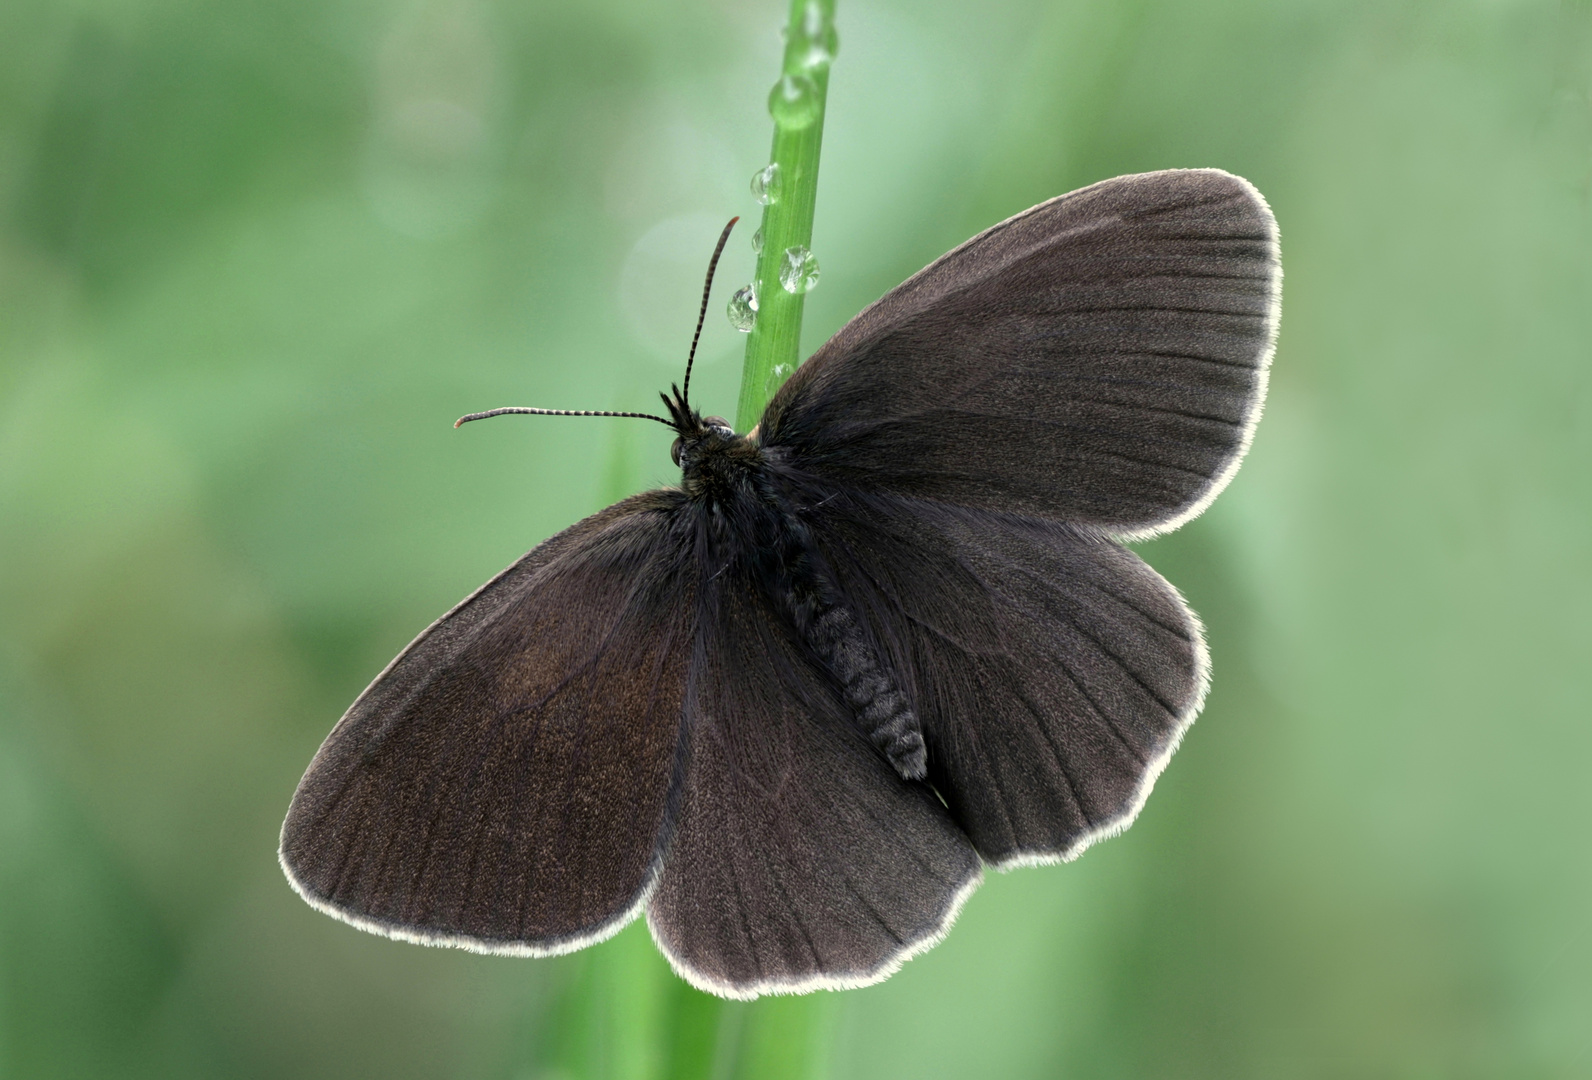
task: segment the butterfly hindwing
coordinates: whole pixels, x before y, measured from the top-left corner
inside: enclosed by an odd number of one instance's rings
[[[681,975],[703,989],[733,997],[865,984],[884,978],[909,956],[938,940],[981,875],[979,858],[928,787],[902,780],[860,732],[831,681],[821,674],[787,620],[734,562],[703,589],[700,638],[687,705],[691,745],[677,828],[648,915],[654,936]]]
[[[531,954],[566,951],[615,931],[638,912],[666,847],[679,756],[681,711],[691,650],[694,578],[679,493],[657,492],[618,503],[544,543],[441,619],[400,655],[347,712],[318,753],[294,797],[282,834],[281,859],[293,884],[312,904],[349,922],[391,936],[489,951]]]
[[[1198,623],[1171,585],[1121,545],[1063,524],[890,497],[841,494],[814,511],[811,525],[839,587],[909,691],[928,744],[929,778],[983,857],[998,865],[1072,858],[1092,841],[1129,825],[1198,708],[1205,687],[1207,659]]]
[[[1235,470],[1259,413],[1276,332],[1280,279],[1275,222],[1264,201],[1248,182],[1219,170],[1178,170],[1115,178],[1048,201],[988,230],[941,258],[862,312],[803,364],[770,403],[760,428],[764,444],[834,483],[1003,512],[1033,514],[1138,538],[1173,528],[1206,506]]]

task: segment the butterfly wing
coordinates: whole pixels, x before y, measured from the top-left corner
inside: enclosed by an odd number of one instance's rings
[[[906,959],[939,940],[980,878],[980,860],[931,790],[901,779],[859,731],[830,679],[820,673],[790,627],[740,565],[731,564],[702,589],[699,642],[687,704],[691,745],[677,828],[648,915],[654,937],[679,974],[698,987],[730,998],[862,985],[884,979]]]
[[[1281,282],[1275,222],[1262,197],[1247,181],[1217,170],[1177,170],[1112,179],[1048,201],[988,230],[936,261],[857,316],[802,365],[771,402],[759,427],[764,445],[840,485],[1096,526],[1122,538],[1138,538],[1169,530],[1201,511],[1234,473],[1257,420],[1276,333]]]
[[[442,618],[409,646],[350,708],[318,752],[295,795],[282,831],[280,858],[292,884],[313,906],[365,929],[404,939],[501,953],[540,954],[572,950],[616,931],[637,914],[661,864],[671,817],[670,795],[679,769],[681,711],[693,633],[694,581],[682,495],[656,491],[622,502],[545,542]]]
[[[905,688],[923,726],[931,781],[982,855],[1000,867],[1073,858],[1095,840],[1128,827],[1204,698],[1208,661],[1197,619],[1166,580],[1121,545],[1059,522],[997,515],[888,496],[837,495],[815,511],[810,525],[846,604],[859,615]]]

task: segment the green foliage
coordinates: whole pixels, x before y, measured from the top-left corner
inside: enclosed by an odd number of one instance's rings
[[[1288,280],[1272,398],[1247,465],[1206,517],[1146,551],[1206,618],[1216,668],[1210,702],[1134,829],[1068,865],[992,877],[943,944],[867,991],[723,1007],[677,981],[638,927],[572,957],[523,962],[388,943],[318,916],[290,893],[273,862],[276,832],[296,779],[341,709],[418,629],[529,546],[621,493],[671,481],[667,434],[655,424],[526,418],[451,430],[456,415],[500,404],[639,409],[680,373],[708,251],[727,216],[757,211],[745,182],[765,161],[779,12],[693,3],[542,5],[484,0],[135,0],[117,4],[0,3],[0,1077],[728,1079],[765,1060],[836,1078],[1575,1076],[1591,1073],[1592,953],[1585,658],[1592,650],[1592,367],[1592,23],[1586,3],[1040,2],[848,4],[825,112],[822,208],[811,234],[824,279],[805,299],[803,356],[866,303],[975,230],[1051,195],[1117,172],[1216,164],[1254,179],[1278,211]],[[728,416],[746,342],[721,316],[731,288],[757,275],[743,234],[727,253],[692,397]]]

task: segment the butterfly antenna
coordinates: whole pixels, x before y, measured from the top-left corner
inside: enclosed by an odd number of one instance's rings
[[[527,414],[534,415],[612,417],[651,419],[673,429],[677,429],[676,422],[651,414],[632,412],[598,411],[555,410],[526,407],[505,407],[467,415],[462,417],[455,422],[454,427],[458,427],[465,423],[506,414]]]
[[[681,416],[671,420],[653,414],[611,411],[555,410],[526,407],[503,407],[460,417],[454,424],[455,429],[465,423],[506,414],[640,418],[656,421],[676,431],[682,430],[684,417],[689,415],[688,397],[690,376],[704,323],[712,284],[717,265],[733,228],[739,220],[739,216],[731,218],[720,235],[708,267],[698,319],[688,358],[683,390],[676,392],[678,401],[685,407]],[[673,403],[665,396],[665,403],[674,412]]]
[[[708,267],[698,319],[689,354],[681,399],[683,404],[688,405],[689,385],[694,358],[704,323],[709,301],[709,296],[717,264],[731,232],[740,217],[736,216],[731,218],[723,230],[715,248]]]

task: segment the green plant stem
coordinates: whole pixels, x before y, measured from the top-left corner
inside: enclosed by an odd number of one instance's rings
[[[801,362],[800,345],[804,295],[787,291],[779,280],[787,249],[811,245],[829,67],[828,61],[812,64],[814,37],[831,37],[835,0],[791,0],[782,75],[809,79],[816,96],[816,111],[799,126],[782,124],[777,113],[770,162],[779,168],[777,196],[765,206],[761,224],[763,244],[753,282],[759,302],[756,323],[748,339],[735,427],[744,433],[757,423],[769,399]],[[815,1080],[828,1075],[828,1043],[835,1003],[828,993],[763,999],[745,1005],[729,1004],[726,1008],[745,1010],[733,1027],[736,1046],[721,1047],[720,1068],[731,1058],[730,1075],[741,1080]]]
[[[811,29],[816,22],[827,28],[833,25],[834,0],[791,0],[782,76],[810,80],[816,92],[816,113],[800,127],[785,126],[776,119],[770,163],[778,167],[777,197],[765,207],[760,225],[764,244],[758,259],[754,285],[759,304],[756,323],[748,338],[735,427],[744,432],[757,422],[768,400],[800,362],[800,341],[804,296],[785,290],[779,279],[786,249],[797,247],[810,249],[829,70],[828,63],[809,66]]]

